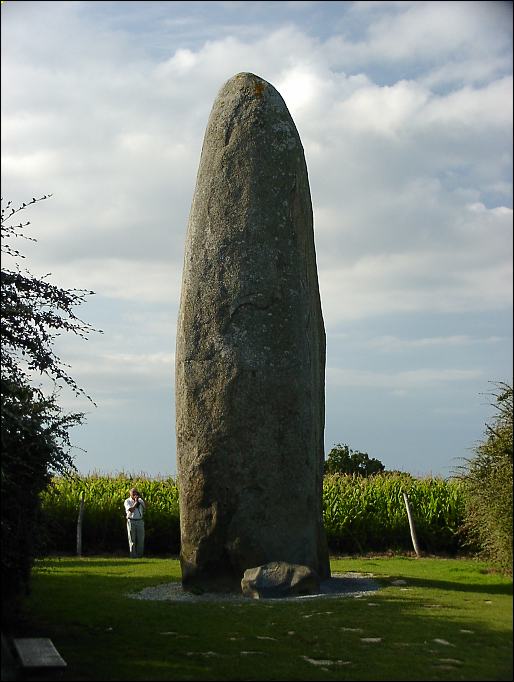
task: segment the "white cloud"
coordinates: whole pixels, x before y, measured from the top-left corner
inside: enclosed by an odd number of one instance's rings
[[[430,89],[435,88],[439,86],[466,83],[476,85],[492,80],[501,74],[511,70],[511,64],[508,57],[499,56],[494,58],[494,56],[488,59],[481,57],[473,57],[455,62],[451,62],[435,68],[422,77],[420,81],[424,86]]]
[[[67,288],[87,288],[104,297],[126,301],[145,302],[157,302],[166,304],[171,308],[177,305],[180,293],[181,277],[181,269],[172,265],[169,261],[159,262],[154,260],[150,263],[145,260],[138,261],[127,259],[104,258],[95,260],[87,259],[77,260],[69,264],[56,263],[52,269],[52,280]]]
[[[101,340],[89,347],[78,348],[76,344],[62,344],[58,347],[60,355],[71,365],[73,377],[77,383],[94,400],[95,406],[82,395],[75,396],[68,388],[61,391],[59,402],[64,408],[71,411],[99,412],[120,410],[145,402],[145,397],[160,391],[167,395],[171,404],[174,382],[174,352],[127,352],[130,340],[119,337],[117,346],[113,342],[113,338]],[[173,345],[170,339],[169,348]],[[89,344],[94,340],[90,337]]]
[[[362,387],[386,389],[390,391],[410,391],[414,389],[420,390],[453,383],[458,383],[477,380],[482,377],[481,371],[473,369],[421,369],[392,372],[378,372],[332,367],[326,370],[332,386],[351,387]]]
[[[478,131],[498,126],[506,130],[511,126],[513,111],[512,99],[513,91],[512,77],[508,76],[479,88],[465,87],[446,95],[432,98],[420,118],[421,125],[454,126],[461,126],[461,132],[466,133],[466,127]]]
[[[386,322],[390,314],[457,317],[472,313],[502,319],[512,310],[512,43],[509,2],[274,3],[277,14],[268,16],[266,3],[206,3],[209,20],[190,10],[191,3],[7,3],[2,6],[2,192],[15,201],[53,192],[53,199],[30,209],[31,230],[39,243],[27,246],[32,271],[51,272],[53,281],[98,292],[96,312],[109,305],[108,336],[89,342],[83,354],[73,348],[73,365],[101,397],[102,406],[127,406],[127,391],[145,393],[163,384],[174,337],[186,227],[205,128],[213,100],[225,80],[240,71],[253,71],[276,86],[288,105],[304,144],[313,198],[316,245],[324,319],[329,337],[343,320],[347,329],[373,321]],[[391,353],[401,350],[474,353],[468,369],[362,372],[352,369],[327,369],[328,386],[384,387],[400,397],[415,387],[475,386],[486,379],[484,367],[505,339],[505,328],[463,329],[454,325],[414,338],[363,332],[361,349]],[[511,357],[496,359],[508,368]],[[323,31],[315,23],[323,15]]]
[[[512,265],[508,252],[503,262],[488,264],[472,263],[478,259],[478,253],[460,255],[452,251],[427,251],[364,256],[351,265],[343,263],[331,268],[321,267],[319,274],[321,295],[325,321],[329,329],[343,320],[382,316],[394,313],[407,313],[422,312],[426,313],[493,310],[505,309],[512,305]]]
[[[309,67],[293,66],[285,71],[280,78],[276,86],[279,90],[284,98],[287,102],[289,108],[297,114],[306,109],[310,112],[315,104],[319,105],[325,103],[328,94],[332,88],[332,84],[328,80],[324,80]]]
[[[430,65],[461,61],[474,53],[479,55],[486,62],[503,50],[509,49],[509,32],[504,29],[512,23],[512,9],[508,7],[509,3],[493,2],[439,2],[431,0],[426,2],[380,3],[353,3],[351,10],[353,18],[360,18],[364,24],[364,36],[356,40],[336,36],[329,43],[335,60],[338,55],[340,62],[352,65],[376,63]]]
[[[340,128],[350,131],[357,130],[389,135],[397,133],[410,123],[412,119],[422,107],[428,98],[428,93],[414,84],[402,80],[392,86],[376,86],[362,87],[341,103],[338,109],[339,119],[338,124]]]
[[[92,378],[105,380],[112,382],[114,376],[124,384],[131,381],[135,378],[143,378],[147,381],[163,380],[169,385],[174,363],[174,354],[161,352],[153,353],[137,353],[117,352],[113,351],[99,354],[89,361],[77,360],[73,363],[74,370],[88,381]]]
[[[493,336],[485,338],[473,338],[468,335],[454,335],[450,336],[442,336],[408,339],[391,336],[384,336],[370,339],[366,344],[368,347],[388,353],[393,352],[401,352],[411,349],[418,350],[416,349],[455,347],[463,347],[475,344],[486,344],[490,345],[497,344],[502,340],[500,337]]]
[[[406,59],[415,59],[419,56],[450,53],[469,46],[475,42],[484,40],[484,32],[488,41],[492,41],[496,19],[491,11],[486,8],[484,3],[432,1],[407,3],[403,12],[383,16],[371,25],[369,30],[368,47],[374,53],[391,60]]]

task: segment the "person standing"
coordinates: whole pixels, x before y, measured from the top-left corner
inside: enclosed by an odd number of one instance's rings
[[[130,556],[132,558],[140,558],[143,556],[145,531],[144,526],[144,513],[146,510],[146,504],[135,487],[130,490],[130,497],[125,500],[124,503],[127,521],[127,528]]]

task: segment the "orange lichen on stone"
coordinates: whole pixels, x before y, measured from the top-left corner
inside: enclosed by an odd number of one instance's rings
[[[258,82],[254,84],[254,89],[255,95],[259,97],[263,94],[265,87],[265,83],[261,82]]]

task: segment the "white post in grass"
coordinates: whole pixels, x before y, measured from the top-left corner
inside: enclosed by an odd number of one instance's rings
[[[82,556],[82,523],[83,519],[85,502],[84,499],[85,494],[82,490],[80,501],[79,511],[77,525],[77,556],[80,557]]]
[[[419,548],[416,535],[413,518],[407,494],[403,491],[403,496],[407,512],[408,519],[410,530],[411,537],[414,549],[418,558],[421,554]]]

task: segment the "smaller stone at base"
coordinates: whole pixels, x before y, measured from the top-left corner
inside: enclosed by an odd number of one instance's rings
[[[320,582],[318,574],[307,566],[278,561],[274,561],[263,565],[247,569],[241,581],[241,590],[243,595],[256,599],[263,598],[281,598],[290,596],[316,594],[320,591]]]

